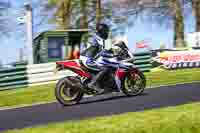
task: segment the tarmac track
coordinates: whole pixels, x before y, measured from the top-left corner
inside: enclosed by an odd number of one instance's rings
[[[93,117],[102,116],[106,116],[115,114],[119,114],[127,112],[133,112],[156,108],[180,105],[193,102],[200,102],[200,83],[193,83],[189,84],[185,84],[179,85],[174,86],[162,87],[147,89],[145,91],[142,95],[133,97],[126,97],[122,94],[109,95],[96,97],[88,98],[83,99],[81,103],[77,105],[70,106],[64,107],[57,103],[52,103],[21,108],[4,110],[0,110],[0,132],[11,129],[20,129],[25,127],[29,127],[48,124],[46,123],[59,122],[69,120],[79,120]]]

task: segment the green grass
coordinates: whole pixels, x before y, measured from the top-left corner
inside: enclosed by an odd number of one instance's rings
[[[19,130],[12,130],[5,133],[200,133],[200,114],[199,116],[200,108],[200,103],[192,103],[194,104],[189,104],[175,107],[171,107],[160,109],[151,110],[142,112],[129,113],[104,117],[95,118],[87,120],[78,121],[74,121],[58,123],[53,123],[43,126],[28,128],[23,129]]]
[[[174,85],[180,83],[187,83],[196,81],[200,81],[200,68],[195,68],[191,69],[185,69],[171,70],[167,70],[161,69],[158,71],[154,71],[149,73],[145,73],[145,75],[147,79],[147,86],[153,86],[170,85]]]
[[[47,85],[44,85],[31,87],[12,90],[0,91],[0,108],[4,107],[19,106],[29,105],[37,103],[55,101],[54,91],[55,85],[56,84],[51,84]],[[174,71],[172,70],[170,71],[164,70],[157,72],[156,71],[148,73],[145,74],[147,78],[147,86],[151,86],[170,85],[187,82],[200,81],[200,70],[199,68],[197,69],[182,69]]]
[[[26,88],[22,88],[14,90],[12,90],[0,91],[0,108],[2,107],[19,106],[30,105],[36,103],[43,102],[47,102],[55,100],[54,92],[55,84],[49,84],[47,85],[35,86]]]

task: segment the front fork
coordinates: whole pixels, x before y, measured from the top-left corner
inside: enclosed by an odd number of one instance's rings
[[[122,92],[121,85],[122,87],[121,83],[122,84],[120,79],[116,76],[115,77],[115,82],[117,86],[117,90],[120,92]]]
[[[132,78],[135,79],[135,74],[139,72],[140,71],[136,68],[132,68],[131,70],[126,70],[118,68],[116,72],[115,73],[115,82],[117,86],[118,91],[122,92],[122,83],[127,75],[129,73],[130,73]]]
[[[128,71],[121,69],[117,69],[117,71],[115,73],[115,82],[117,86],[117,88],[119,92],[122,92],[122,82],[124,79],[126,75],[126,74]]]

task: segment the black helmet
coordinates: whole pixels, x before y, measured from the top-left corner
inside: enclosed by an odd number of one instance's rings
[[[97,24],[96,29],[98,35],[102,38],[106,40],[108,37],[109,33],[109,29],[108,25],[101,23],[99,24]]]

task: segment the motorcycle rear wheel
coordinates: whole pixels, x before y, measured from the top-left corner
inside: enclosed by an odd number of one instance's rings
[[[79,103],[82,98],[84,94],[80,87],[77,86],[77,84],[80,84],[80,79],[78,77],[68,76],[66,77],[65,77],[59,80],[57,84],[56,83],[55,94],[56,98],[60,104],[65,105],[63,106],[71,105]]]
[[[122,90],[125,95],[130,96],[136,96],[141,94],[141,92],[142,94],[146,86],[146,79],[144,75],[141,71],[136,72],[138,73],[135,73],[134,79],[131,75],[132,74],[128,74],[125,78],[123,82],[123,88]]]

